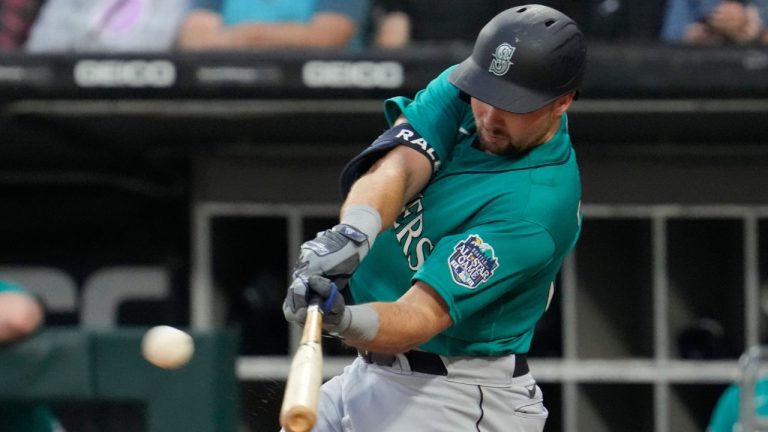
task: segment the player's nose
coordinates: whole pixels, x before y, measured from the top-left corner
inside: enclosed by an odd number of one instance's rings
[[[490,105],[487,105],[487,108],[483,116],[483,122],[487,130],[494,131],[498,131],[503,130],[504,122],[505,117],[504,116],[505,111],[501,110]]]

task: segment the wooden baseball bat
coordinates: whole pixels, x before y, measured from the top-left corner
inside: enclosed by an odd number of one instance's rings
[[[288,432],[309,432],[314,426],[316,421],[320,388],[322,383],[323,357],[321,340],[323,316],[318,304],[311,304],[308,308],[302,338],[293,359],[289,373],[280,414],[280,425]]]

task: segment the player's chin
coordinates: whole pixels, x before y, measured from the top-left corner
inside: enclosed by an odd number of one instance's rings
[[[502,155],[515,154],[519,152],[515,145],[507,138],[499,137],[493,137],[487,138],[479,137],[479,140],[482,147],[481,150],[491,154]]]
[[[479,140],[483,150],[487,151],[496,152],[505,148],[509,145],[509,140],[505,137],[483,133],[478,134],[478,140]]]

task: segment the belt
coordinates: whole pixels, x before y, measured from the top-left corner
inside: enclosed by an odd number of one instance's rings
[[[408,361],[411,371],[420,373],[446,376],[448,373],[444,362],[439,355],[432,353],[420,351],[409,351],[402,354]],[[363,361],[369,364],[376,364],[389,367],[393,366],[397,358],[394,354],[379,353],[366,351],[357,351]],[[518,353],[515,357],[515,365],[513,373],[513,377],[517,377],[525,375],[529,372],[529,367],[527,361],[527,356]]]

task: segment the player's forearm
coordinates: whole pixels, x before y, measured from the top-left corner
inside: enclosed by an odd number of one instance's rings
[[[432,288],[418,281],[408,292],[395,302],[373,302],[363,306],[371,308],[368,313],[375,314],[377,327],[373,336],[370,331],[366,332],[370,337],[362,339],[351,337],[346,337],[346,343],[360,349],[371,351],[387,353],[402,353],[413,349],[426,342],[450,326],[452,322],[446,304],[442,299]],[[360,321],[370,323],[369,316]],[[353,318],[352,326],[356,325]]]
[[[377,302],[368,304],[378,315],[379,321],[379,327],[375,337],[369,341],[358,340],[346,338],[344,342],[359,349],[385,353],[402,353],[413,349],[432,338],[439,330],[424,320],[420,319],[418,313],[396,302],[392,303]]]
[[[403,207],[407,185],[407,178],[406,174],[391,166],[375,167],[375,170],[364,175],[358,180],[352,188],[341,210],[342,216],[349,207],[356,205],[366,205],[377,211],[381,217],[381,227],[391,227]]]

